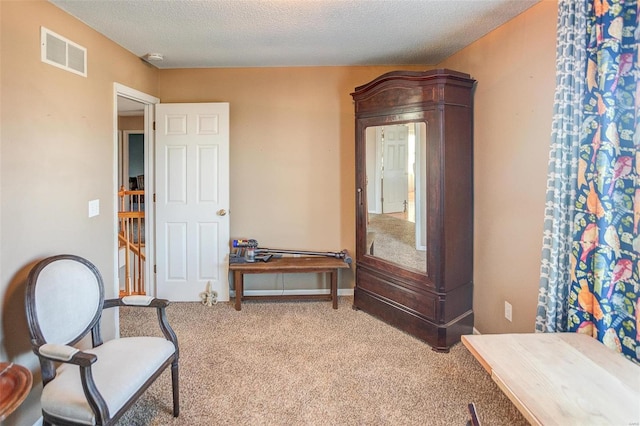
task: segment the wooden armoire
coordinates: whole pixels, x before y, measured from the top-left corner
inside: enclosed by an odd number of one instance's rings
[[[459,340],[461,335],[472,333],[474,317],[472,307],[473,285],[473,107],[472,100],[475,81],[467,74],[446,69],[437,69],[423,72],[403,71],[389,72],[355,89],[352,95],[355,105],[356,135],[356,283],[354,291],[354,307],[377,317],[426,342],[438,351],[446,351]]]

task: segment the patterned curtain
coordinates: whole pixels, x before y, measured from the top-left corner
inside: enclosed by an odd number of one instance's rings
[[[567,274],[556,273],[559,283],[554,286],[554,304],[548,305],[549,288],[542,281],[539,302],[537,331],[565,331],[562,323],[566,314],[566,331],[575,331],[591,335],[636,362],[640,362],[640,207],[640,154],[638,148],[640,144],[640,68],[638,49],[640,39],[639,20],[640,12],[637,0],[587,0],[586,5],[586,58],[579,68],[585,85],[579,122],[579,142],[577,154],[577,175],[569,177],[574,183],[563,183],[576,191],[573,197],[572,224],[562,229],[569,231],[570,247],[563,255],[569,258]],[[558,248],[567,250],[565,236],[557,236]],[[558,12],[563,13],[569,0],[560,0]],[[554,191],[564,190],[556,185]],[[557,255],[565,261],[562,253]]]
[[[556,68],[556,84],[547,187],[540,285],[536,322],[536,331],[547,332],[567,331],[567,303],[570,281],[570,255],[573,239],[573,220],[577,179],[577,161],[585,83],[586,39],[586,22],[587,10],[585,1],[559,0],[558,7]]]

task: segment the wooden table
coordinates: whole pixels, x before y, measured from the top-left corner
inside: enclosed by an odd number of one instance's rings
[[[274,300],[291,299],[306,299],[329,300],[333,301],[333,309],[338,309],[338,269],[348,268],[349,264],[344,262],[344,260],[331,257],[307,256],[303,257],[288,257],[272,258],[267,262],[239,263],[229,263],[229,270],[233,272],[233,281],[236,292],[236,302],[235,307],[238,312],[241,308],[242,300],[259,299],[270,299]],[[275,274],[279,273],[286,274],[297,273],[328,273],[331,284],[331,290],[330,294],[314,294],[266,296],[244,296],[244,274]]]
[[[273,258],[266,262],[261,261],[250,263],[230,263],[229,270],[233,272],[235,291],[235,309],[241,311],[241,301],[252,299],[304,299],[331,300],[333,303],[333,309],[337,309],[337,280],[338,270],[344,268],[348,268],[349,264],[345,263],[342,259],[327,257],[284,257],[280,258]],[[244,274],[264,274],[266,273],[328,273],[330,277],[330,294],[304,295],[251,296],[244,296]]]
[[[28,369],[23,366],[14,363],[0,362],[0,423],[21,404],[28,395],[31,389],[32,381],[32,374]]]
[[[576,333],[534,333],[528,334],[462,335],[462,342],[490,374],[492,378],[532,425],[640,425],[640,367],[620,354],[608,348],[594,338]],[[482,418],[481,409],[478,414]]]

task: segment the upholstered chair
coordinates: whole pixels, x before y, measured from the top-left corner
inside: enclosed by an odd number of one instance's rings
[[[58,255],[41,260],[31,271],[27,282],[26,308],[33,352],[40,358],[43,386],[41,402],[44,425],[112,425],[121,417],[165,369],[171,367],[173,395],[173,416],[177,417],[179,413],[178,363],[179,357],[177,337],[168,323],[165,310],[169,301],[146,296],[134,296],[105,300],[103,280],[97,268],[86,259],[73,255]],[[119,338],[103,342],[100,330],[102,310],[120,306],[131,306],[156,309],[160,329],[164,337],[143,336]]]

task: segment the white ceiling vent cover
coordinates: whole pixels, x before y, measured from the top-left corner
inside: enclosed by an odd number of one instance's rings
[[[83,47],[41,26],[41,60],[46,63],[85,77],[87,76],[87,69],[86,48]]]

